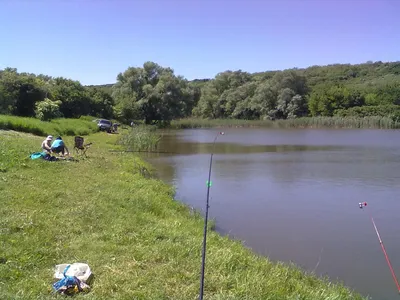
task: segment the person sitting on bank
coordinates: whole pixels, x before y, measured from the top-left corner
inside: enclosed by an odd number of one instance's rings
[[[51,151],[58,154],[61,154],[61,156],[68,155],[69,155],[69,151],[61,137],[59,135],[54,141],[51,146]]]
[[[53,140],[53,136],[50,135],[42,142],[41,147],[43,150],[45,152],[49,154],[52,152],[51,149],[51,141]]]

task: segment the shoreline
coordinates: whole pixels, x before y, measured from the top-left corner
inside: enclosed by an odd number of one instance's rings
[[[370,116],[368,117],[307,117],[294,119],[276,120],[250,120],[228,119],[198,119],[192,118],[186,119],[172,120],[171,124],[165,128],[172,129],[184,129],[207,128],[259,128],[282,129],[400,129],[400,122],[394,121],[388,117]]]
[[[2,135],[0,130],[0,143],[7,145],[4,157],[0,155],[0,163],[6,163],[2,175],[5,181],[0,181],[0,189],[4,197],[1,213],[7,217],[2,219],[4,251],[1,255],[7,261],[0,265],[0,284],[5,288],[0,291],[1,298],[9,299],[18,294],[25,299],[54,299],[50,292],[51,270],[56,263],[87,262],[95,275],[95,284],[92,291],[84,297],[89,299],[106,298],[122,299],[131,298],[153,299],[166,298],[187,300],[198,297],[204,220],[203,216],[175,198],[174,187],[158,179],[147,178],[139,172],[140,167],[156,170],[137,155],[108,152],[120,146],[115,145],[116,136],[97,133],[84,137],[94,145],[87,153],[89,158],[73,162],[51,162],[26,160],[26,153],[35,150],[43,137],[21,133],[17,136],[10,134]],[[350,288],[317,276],[289,263],[270,261],[267,257],[257,254],[241,242],[216,232],[211,221],[207,241],[207,256],[205,280],[205,296],[222,299],[290,299],[298,297],[306,299],[325,299],[329,297],[344,299],[365,299]],[[63,176],[53,176],[54,165]],[[73,137],[65,138],[67,145],[71,145]],[[23,154],[14,150],[24,148]]]

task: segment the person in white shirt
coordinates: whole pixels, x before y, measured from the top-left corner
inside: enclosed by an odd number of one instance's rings
[[[47,153],[52,153],[51,147],[51,143],[53,139],[54,138],[50,135],[42,142],[41,146],[43,150]]]

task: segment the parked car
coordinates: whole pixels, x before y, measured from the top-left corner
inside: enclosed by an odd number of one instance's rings
[[[112,122],[108,120],[102,119],[100,119],[97,124],[97,125],[99,129],[99,130],[104,131],[110,132],[112,129]]]

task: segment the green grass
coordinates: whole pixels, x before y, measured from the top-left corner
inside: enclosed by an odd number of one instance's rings
[[[133,127],[121,134],[118,143],[125,146],[126,149],[130,151],[152,151],[156,150],[160,141],[161,137],[157,132],[155,127],[151,126],[140,125]]]
[[[158,180],[144,177],[135,166],[147,164],[131,153],[109,151],[122,146],[116,145],[117,135],[97,133],[85,138],[93,144],[87,153],[88,158],[77,161],[65,161],[51,162],[27,159],[27,155],[39,146],[42,138],[30,134],[0,131],[1,154],[0,159],[3,169],[0,175],[0,299],[54,299],[51,288],[54,265],[62,263],[84,262],[89,264],[95,276],[91,292],[86,295],[78,295],[76,299],[198,299],[203,218],[173,198],[174,193],[172,188]],[[205,299],[319,299],[363,299],[344,287],[305,273],[292,265],[271,262],[266,258],[257,256],[239,242],[227,239],[210,230],[208,241],[205,286]],[[72,137],[66,137],[67,145],[72,143]]]
[[[27,118],[14,116],[4,115],[0,115],[0,129],[7,130],[13,130],[21,132],[31,133],[37,135],[45,136],[50,134],[55,135],[85,135],[96,132],[97,128],[96,123],[92,122],[89,118],[75,119],[68,119],[64,118],[56,119],[47,122],[34,118]]]
[[[379,117],[369,116],[364,118],[354,117],[311,117],[282,120],[250,120],[228,119],[184,119],[172,121],[170,128],[178,129],[199,128],[224,127],[255,127],[278,128],[356,128],[365,129],[369,128],[380,129],[389,129],[400,128],[400,122],[395,122],[392,118],[386,117]]]

